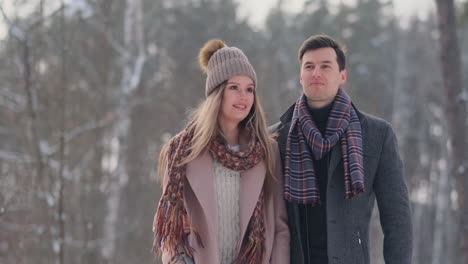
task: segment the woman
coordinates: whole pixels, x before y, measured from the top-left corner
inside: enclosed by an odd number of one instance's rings
[[[163,179],[163,193],[155,217],[153,227],[154,236],[153,251],[162,254],[163,263],[195,263],[199,264],[232,263],[289,263],[289,234],[284,203],[282,196],[282,178],[278,148],[268,134],[262,109],[256,94],[257,82],[255,71],[242,51],[234,47],[227,47],[221,40],[211,40],[199,51],[199,64],[207,75],[205,91],[206,99],[194,112],[187,127],[172,139],[160,152],[159,171]]]

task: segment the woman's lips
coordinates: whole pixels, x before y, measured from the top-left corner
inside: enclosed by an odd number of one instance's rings
[[[236,104],[234,105],[233,105],[236,109],[240,110],[244,110],[248,107],[244,104]]]

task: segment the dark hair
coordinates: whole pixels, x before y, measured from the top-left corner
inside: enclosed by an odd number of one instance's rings
[[[341,71],[345,69],[346,65],[345,48],[336,41],[330,37],[326,35],[313,35],[303,42],[303,43],[299,49],[298,56],[299,63],[302,64],[302,59],[304,54],[308,51],[323,48],[329,47],[334,49],[337,56],[337,62],[339,66],[339,70]]]

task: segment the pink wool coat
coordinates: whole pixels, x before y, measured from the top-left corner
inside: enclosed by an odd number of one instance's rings
[[[185,190],[185,203],[188,215],[194,226],[198,231],[204,244],[204,248],[199,247],[193,234],[189,235],[189,243],[195,249],[194,264],[218,264],[219,258],[217,243],[217,217],[213,169],[213,160],[207,151],[188,164]],[[275,176],[277,180],[270,181],[272,190],[265,200],[265,242],[266,250],[263,263],[288,264],[289,260],[290,235],[287,223],[287,215],[283,198],[283,179],[278,148],[275,145],[276,167]],[[261,162],[254,167],[241,173],[240,192],[240,216],[241,238],[237,244],[238,249],[246,233],[248,223],[253,213],[265,179],[266,173],[265,163]],[[171,258],[167,252],[163,252],[162,263],[168,264]],[[167,179],[164,179],[163,187],[167,185]]]

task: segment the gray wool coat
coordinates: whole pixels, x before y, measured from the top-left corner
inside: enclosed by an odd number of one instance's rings
[[[365,192],[351,199],[345,199],[342,153],[339,144],[332,147],[328,175],[326,214],[327,224],[327,251],[330,264],[369,264],[369,227],[375,199],[379,209],[381,225],[384,235],[384,248],[383,253],[386,264],[411,264],[413,236],[410,204],[408,192],[404,177],[403,165],[398,150],[397,140],[392,128],[386,121],[361,112],[356,109],[362,126]],[[298,204],[286,202],[291,236],[290,245],[291,264],[305,264],[300,236],[304,233],[300,228]],[[294,108],[294,103],[283,115],[278,123],[270,127],[270,131],[278,133],[278,141],[283,164],[287,139]]]

